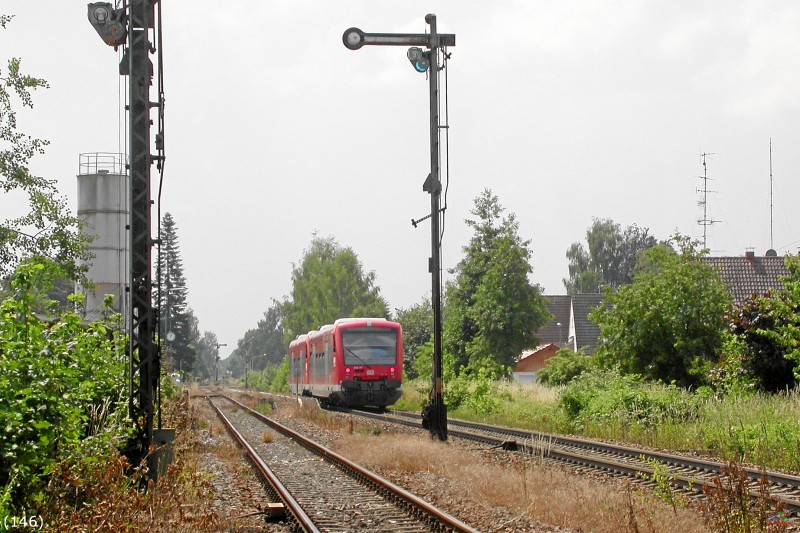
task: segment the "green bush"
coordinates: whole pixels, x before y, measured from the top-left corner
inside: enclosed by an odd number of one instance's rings
[[[644,382],[640,376],[630,374],[622,375],[618,369],[585,371],[569,383],[562,393],[559,401],[561,406],[567,413],[575,427],[582,428],[589,424],[595,424],[652,427],[665,422],[684,422],[696,419],[703,402],[702,398],[671,385],[667,386],[660,384]]]
[[[544,368],[537,372],[537,377],[542,384],[552,386],[565,385],[583,372],[597,367],[598,365],[595,359],[590,356],[587,356],[583,350],[576,352],[565,348],[558,351],[555,356],[547,360]]]
[[[269,365],[261,371],[248,371],[246,375],[246,382],[248,387],[252,389],[267,392],[288,392],[289,388],[288,384],[289,366],[289,360],[287,356],[280,365]],[[245,383],[244,375],[241,382]]]
[[[92,433],[92,426],[97,424],[95,407],[117,401],[125,384],[124,339],[114,339],[106,326],[96,323],[85,325],[77,313],[67,312],[46,321],[37,317],[34,310],[41,305],[41,296],[58,273],[53,263],[30,260],[21,264],[11,281],[12,295],[5,298],[0,307],[0,434],[0,515],[12,509],[25,509],[41,490],[42,484],[56,462],[73,453],[79,453],[80,442]]]

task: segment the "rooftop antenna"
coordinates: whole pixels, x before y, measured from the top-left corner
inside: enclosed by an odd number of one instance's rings
[[[774,224],[773,215],[773,183],[772,160],[772,142],[770,137],[769,144],[769,160],[770,182],[770,246],[770,250],[774,250],[773,239],[773,222]]]
[[[703,217],[698,220],[698,224],[703,226],[703,247],[707,249],[707,227],[719,221],[708,218],[707,207],[708,192],[717,192],[708,190],[708,181],[712,178],[708,178],[707,171],[706,156],[714,155],[716,154],[704,152],[700,154],[703,168],[703,175],[698,177],[703,181],[703,189],[696,192],[702,192],[703,196],[702,200],[698,201],[698,205],[703,206]]]

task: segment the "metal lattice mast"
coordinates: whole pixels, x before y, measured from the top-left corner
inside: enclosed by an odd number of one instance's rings
[[[150,51],[149,30],[154,28],[154,0],[133,0],[130,5],[128,54],[129,58],[129,166],[131,195],[130,224],[130,286],[131,308],[129,349],[130,363],[130,382],[129,415],[137,426],[133,444],[142,456],[146,454],[152,440],[160,367],[160,359],[155,338],[155,315],[152,303],[152,278],[151,197],[150,170],[153,159],[150,154],[150,88],[152,84],[152,64],[149,58]]]
[[[155,50],[149,39],[150,30],[155,30],[155,6],[159,0],[123,0],[121,7],[115,8],[108,2],[96,2],[88,4],[88,20],[106,44],[115,48],[125,46],[119,69],[120,75],[129,77],[128,84],[129,149],[128,156],[129,192],[129,267],[128,288],[131,308],[127,329],[129,336],[129,415],[134,425],[134,434],[125,451],[132,464],[137,464],[147,455],[153,440],[154,420],[157,409],[160,368],[160,353],[155,338],[157,322],[152,300],[152,261],[150,168],[154,161],[163,162],[163,130],[157,133],[158,157],[150,154],[150,111],[152,107],[163,108],[163,98],[159,92],[159,102],[150,103],[150,89],[153,77],[153,65],[149,56]]]

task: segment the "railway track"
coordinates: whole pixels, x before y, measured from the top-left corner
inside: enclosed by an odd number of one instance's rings
[[[317,443],[227,397],[218,396],[207,399],[233,437],[241,446],[263,480],[267,482],[271,497],[286,509],[288,518],[296,530],[312,532],[336,532],[352,530],[418,532],[439,531],[472,532],[476,530],[384,479]]]
[[[703,497],[706,491],[720,488],[714,481],[724,475],[725,463],[641,449],[574,437],[570,437],[450,419],[448,423],[448,435],[482,443],[488,446],[514,451],[523,451],[544,459],[569,464],[582,469],[590,469],[641,480],[653,480],[667,470],[666,479],[669,484],[691,496]],[[767,498],[776,504],[780,503],[784,514],[796,522],[800,516],[800,476],[745,467],[743,471],[747,477],[749,492],[753,498]],[[386,422],[421,428],[421,416],[414,413],[395,411],[380,413],[358,410],[347,410],[346,412]]]

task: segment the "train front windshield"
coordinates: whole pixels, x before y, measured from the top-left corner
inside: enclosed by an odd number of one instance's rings
[[[348,328],[342,330],[342,340],[345,365],[353,366],[362,365],[368,366],[375,365],[396,365],[397,335],[397,329],[370,327],[368,328]]]

